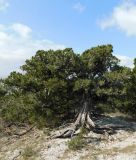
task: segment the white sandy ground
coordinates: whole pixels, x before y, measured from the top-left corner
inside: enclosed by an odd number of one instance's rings
[[[112,135],[109,139],[105,139],[100,142],[100,141],[96,140],[92,141],[90,137],[90,142],[87,147],[83,148],[82,150],[76,151],[72,151],[68,149],[67,142],[70,139],[47,139],[47,137],[43,131],[40,131],[35,129],[27,134],[19,138],[15,136],[8,136],[10,137],[2,136],[0,138],[0,160],[27,160],[25,159],[23,158],[23,154],[24,150],[27,146],[31,147],[35,152],[35,154],[30,158],[28,160],[136,160],[136,122],[127,122],[119,118],[113,118],[112,117],[108,119],[104,119],[101,123],[109,122],[111,123],[115,122],[116,125],[118,123],[127,125],[129,130],[130,127],[132,131],[128,130],[118,130],[116,134]],[[91,133],[90,132],[91,137],[95,138],[96,136],[95,134]],[[14,159],[17,155],[18,157]]]

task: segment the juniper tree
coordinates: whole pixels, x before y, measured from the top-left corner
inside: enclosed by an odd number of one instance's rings
[[[81,127],[85,127],[90,130],[97,128],[92,118],[92,114],[95,110],[95,106],[108,103],[113,105],[115,101],[119,95],[123,97],[124,91],[124,76],[126,82],[129,78],[126,70],[118,65],[119,60],[112,54],[113,50],[112,45],[102,45],[87,50],[81,54],[76,54],[71,48],[67,48],[63,50],[59,50],[53,51],[54,50],[45,51],[41,50],[37,52],[35,56],[28,60],[26,62],[21,68],[23,71],[23,73],[18,73],[14,72],[10,74],[6,81],[8,85],[12,86],[13,91],[18,91],[22,94],[29,92],[35,94],[38,100],[40,105],[36,108],[36,112],[41,116],[41,115],[47,119],[51,120],[50,117],[61,118],[61,119],[70,117],[70,114],[74,113],[78,113],[75,122],[67,129],[57,137],[67,137],[71,136]]]
[[[130,113],[135,119],[136,115],[136,59],[134,59],[134,67],[131,72],[130,79],[126,88],[127,88],[127,96],[126,100],[127,100],[126,102],[125,109],[124,111],[129,114]]]

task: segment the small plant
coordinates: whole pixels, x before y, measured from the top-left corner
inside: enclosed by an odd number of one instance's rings
[[[85,140],[84,140],[82,135],[79,135],[73,138],[69,141],[68,142],[68,148],[71,150],[79,150],[82,149],[85,145],[86,147],[86,143]]]
[[[82,136],[85,135],[86,135],[90,132],[84,127],[82,127],[80,131],[80,135]]]
[[[86,146],[87,144],[87,143],[84,138],[83,136],[88,134],[88,130],[84,127],[83,126],[80,130],[80,133],[78,134],[79,135],[73,138],[69,141],[68,142],[68,148],[72,150],[79,150]]]
[[[4,129],[3,128],[1,124],[0,125],[0,137]]]
[[[5,129],[4,128],[4,123],[3,125],[1,118],[0,120],[0,136],[3,134]]]
[[[24,159],[25,160],[30,160],[28,159],[36,154],[32,147],[28,146],[24,149],[24,151],[22,155]]]

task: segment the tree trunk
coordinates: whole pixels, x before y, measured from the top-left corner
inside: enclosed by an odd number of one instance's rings
[[[95,124],[91,118],[90,115],[90,110],[88,110],[92,108],[92,104],[91,99],[84,99],[83,104],[83,106],[80,112],[79,113],[77,118],[75,122],[68,128],[63,131],[58,135],[54,136],[54,138],[63,138],[72,137],[77,130],[81,128],[79,127],[84,127],[90,130],[94,129],[95,128]]]

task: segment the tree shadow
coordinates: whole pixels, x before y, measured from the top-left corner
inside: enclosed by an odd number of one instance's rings
[[[95,127],[93,131],[96,133],[101,134],[106,133],[104,134],[108,133],[109,135],[113,135],[117,133],[117,132],[121,130],[131,132],[136,132],[136,121],[133,120],[129,118],[121,116],[109,116],[101,115],[98,119],[98,116],[95,122],[96,124],[96,129]]]

